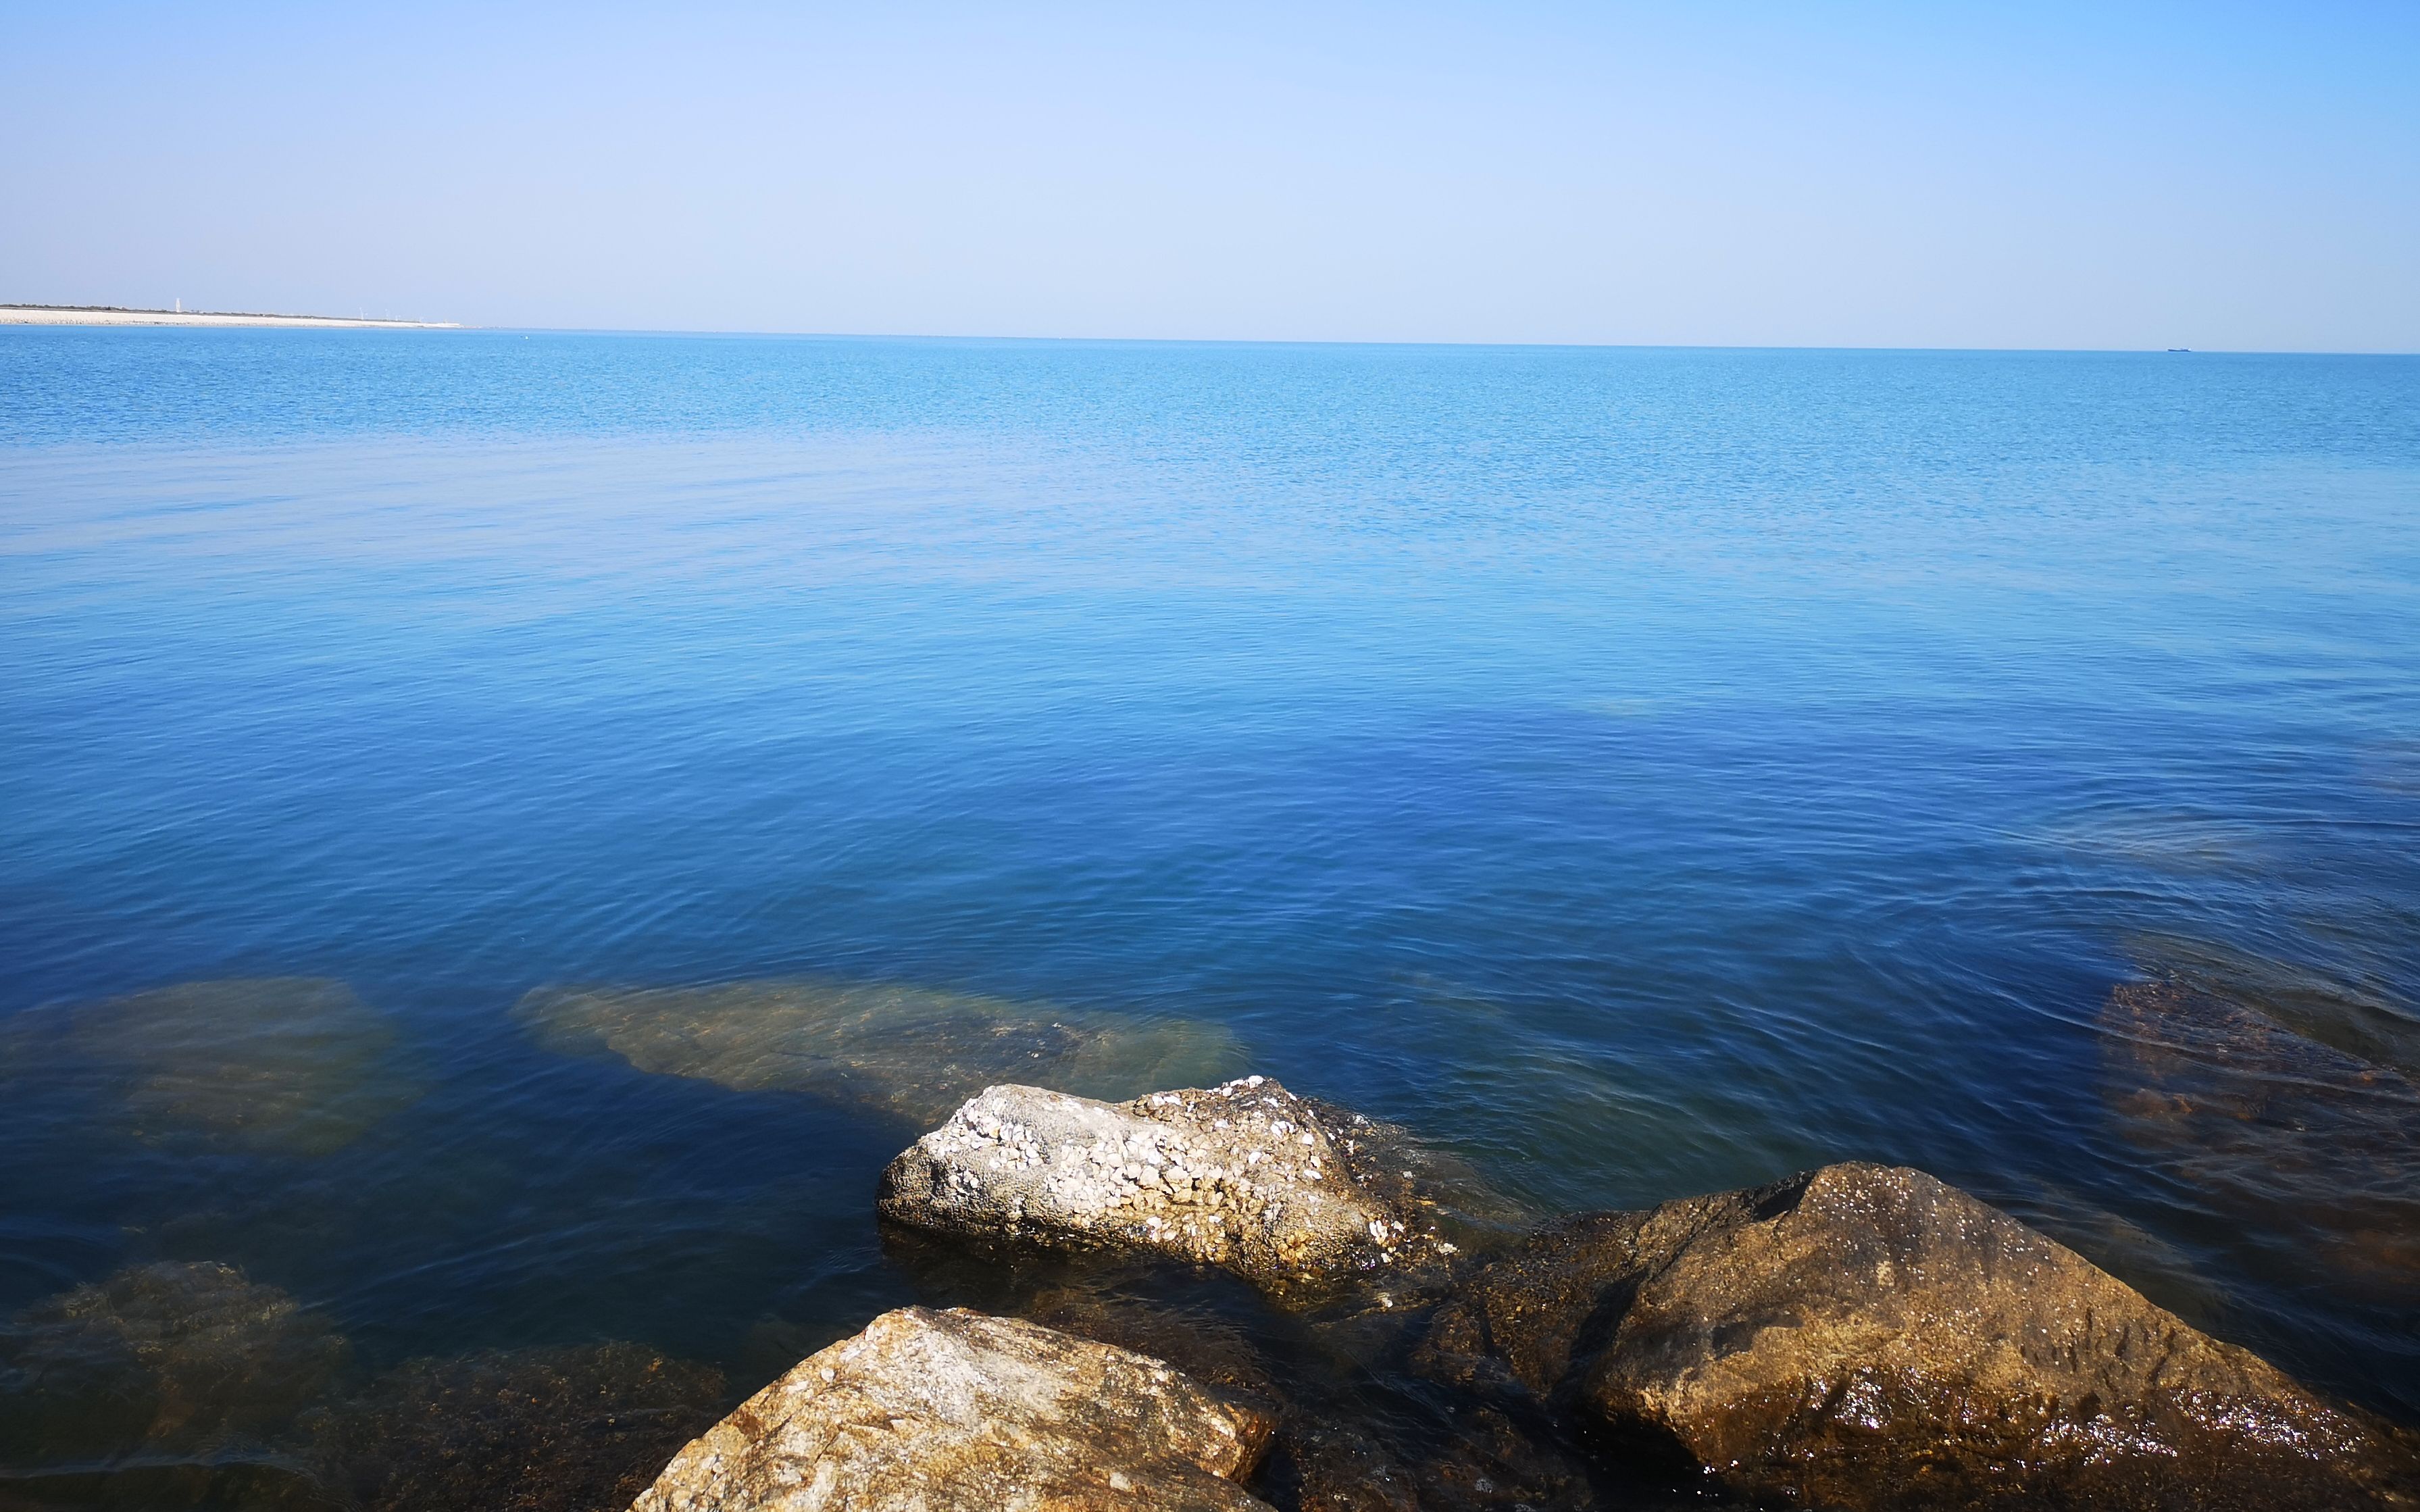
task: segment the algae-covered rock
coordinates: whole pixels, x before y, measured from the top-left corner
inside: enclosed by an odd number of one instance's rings
[[[2186,980],[2124,983],[2111,990],[2102,1016],[2108,1104],[2124,1138],[2213,1208],[2249,1225],[2296,1234],[2341,1288],[2420,1307],[2420,1088],[2396,1069],[2301,1033],[2244,1002]],[[2357,1021],[2333,1037],[2349,1043],[2390,1044],[2375,1028]]]
[[[627,1342],[484,1352],[451,1359],[417,1358],[376,1379],[360,1395],[315,1411],[305,1421],[311,1458],[349,1506],[366,1512],[621,1512],[681,1445],[713,1423],[725,1399],[721,1372]]]
[[[196,1456],[259,1442],[287,1426],[301,1409],[331,1387],[349,1357],[348,1346],[326,1318],[275,1287],[255,1284],[225,1264],[164,1262],[128,1269],[96,1284],[80,1286],[26,1309],[0,1339],[0,1459],[22,1465],[54,1464],[136,1454],[153,1457]]]
[[[187,983],[78,1006],[29,1010],[0,1022],[0,1087],[17,1077],[88,1087],[116,1121],[142,1138],[194,1138],[227,1147],[285,1154],[325,1155],[350,1143],[371,1125],[417,1099],[425,1085],[403,1060],[394,1025],[340,982],[315,978],[257,978]]]
[[[738,1090],[803,1092],[930,1124],[985,1085],[1010,1081],[1045,1084],[1082,1095],[1123,1099],[1156,1086],[1218,1079],[1240,1068],[1241,1049],[1225,1027],[1199,1021],[1049,1007],[896,986],[771,981],[675,989],[548,988],[526,994],[514,1013],[540,1042],[566,1053],[613,1053],[642,1071],[706,1080]]]
[[[880,1316],[861,1333],[811,1356],[678,1454],[631,1512],[1079,1512],[1147,1507],[1165,1512],[1266,1512],[1266,1505],[1235,1484],[1256,1464],[1271,1427],[1266,1416],[1152,1358],[1023,1321],[910,1307]]]
[[[1405,1212],[1359,1181],[1346,1138],[1311,1103],[1256,1075],[1210,1088],[1157,1092],[1117,1105],[1017,1084],[989,1087],[897,1158],[884,1174],[879,1211],[895,1221],[940,1232],[1078,1247],[1125,1249],[1225,1268],[1280,1292],[1435,1255],[1440,1245],[1416,1212]]]
[[[1423,1359],[1432,1370],[1485,1383],[1488,1369],[1598,1424],[1633,1453],[1670,1453],[1704,1468],[1730,1489],[1802,1504],[1858,1508],[2055,1504],[2123,1509],[2406,1505],[2411,1463],[2387,1429],[2317,1397],[2249,1352],[2198,1333],[2071,1251],[1920,1171],[1846,1163],[1768,1188],[1687,1200],[1643,1214],[1598,1215],[1566,1224],[1484,1270],[1436,1317]]]

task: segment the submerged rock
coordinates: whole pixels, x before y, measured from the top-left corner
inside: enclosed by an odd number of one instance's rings
[[[275,1287],[253,1284],[229,1265],[161,1263],[129,1269],[39,1303],[20,1316],[0,1341],[0,1458],[18,1464],[61,1463],[138,1454],[153,1457],[202,1456],[261,1441],[288,1425],[301,1409],[330,1387],[349,1358],[348,1345],[324,1317]]]
[[[2293,1233],[2328,1266],[2335,1280],[2357,1293],[2420,1305],[2420,1088],[2395,1069],[2295,1031],[2270,1014],[2188,980],[2123,983],[2111,991],[2102,1016],[2108,1103],[2125,1139],[2191,1187],[2199,1200],[2240,1223]],[[2375,1032],[2357,1039],[2349,1031],[2332,1036],[2348,1043],[2386,1042]]]
[[[1409,1309],[1383,1314],[1394,1325],[1391,1339],[1354,1338],[1355,1348],[1339,1350],[1326,1317],[1279,1309],[1239,1278],[1174,1270],[1141,1257],[1070,1255],[990,1269],[909,1262],[926,1286],[943,1294],[982,1296],[984,1308],[1163,1360],[1195,1380],[1228,1390],[1277,1421],[1266,1457],[1249,1485],[1256,1494],[1288,1512],[1484,1512],[1522,1507],[1576,1512],[1591,1506],[1586,1462],[1545,1424],[1514,1420],[1491,1404],[1403,1380],[1395,1357],[1416,1317]],[[916,1232],[892,1226],[885,1246],[896,1257]],[[944,1246],[928,1236],[916,1248],[925,1262],[937,1261]],[[978,1252],[949,1244],[964,1262]]]
[[[2410,1463],[2387,1429],[2320,1400],[2249,1352],[2201,1334],[2074,1254],[1962,1192],[1915,1170],[1843,1163],[1772,1187],[1671,1203],[1647,1213],[1593,1215],[1560,1225],[1478,1273],[1436,1317],[1420,1358],[1431,1373],[1549,1402],[1606,1432],[1625,1452],[1699,1465],[1730,1490],[1846,1508],[1975,1506],[2027,1503],[2120,1508],[2408,1505]]]
[[[1147,1507],[1171,1512],[1266,1512],[1266,1505],[1236,1485],[1257,1463],[1272,1426],[1264,1414],[1197,1383],[1158,1360],[1023,1321],[910,1307],[880,1316],[861,1333],[811,1356],[678,1454],[631,1512],[1030,1512]]]
[[[1315,1106],[1256,1075],[1205,1090],[1161,1091],[1116,1105],[1029,1086],[989,1086],[899,1156],[885,1172],[878,1209],[892,1221],[959,1235],[1151,1252],[1183,1262],[1221,1266],[1279,1292],[1450,1252],[1412,1212],[1369,1189],[1348,1136]]]
[[[678,989],[550,988],[528,993],[514,1013],[542,1044],[570,1053],[613,1053],[642,1071],[706,1080],[740,1091],[800,1091],[930,1124],[985,1085],[1009,1081],[1045,1083],[1081,1095],[1120,1098],[1176,1083],[1215,1080],[1240,1068],[1241,1048],[1223,1025],[1056,1008],[901,987],[774,981]]]
[[[461,1358],[412,1360],[374,1380],[361,1395],[309,1414],[306,1425],[312,1462],[359,1512],[622,1512],[680,1446],[713,1423],[725,1399],[721,1373],[708,1366],[674,1360],[632,1343],[482,1352]]]
[[[417,1099],[425,1086],[400,1061],[396,1028],[339,981],[311,978],[260,978],[188,983],[88,1005],[26,1011],[0,1023],[0,1079],[33,1077],[90,1086],[137,1136],[195,1136],[233,1147],[288,1154],[323,1155],[349,1145],[372,1124]]]

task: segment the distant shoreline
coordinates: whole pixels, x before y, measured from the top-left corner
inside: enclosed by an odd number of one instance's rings
[[[0,304],[0,324],[127,326],[236,326],[368,327],[411,329],[462,329],[458,322],[434,322],[381,319],[239,312],[184,311],[101,306]]]

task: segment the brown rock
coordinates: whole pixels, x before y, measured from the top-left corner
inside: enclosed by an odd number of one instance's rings
[[[1198,1384],[1158,1360],[1028,1323],[969,1312],[906,1308],[881,1316],[861,1333],[811,1356],[678,1454],[631,1512],[1043,1512],[1147,1507],[1172,1512],[1266,1512],[1266,1505],[1236,1485],[1256,1464],[1273,1426],[1267,1415]]]
[[[1772,1187],[1570,1223],[1481,1273],[1437,1318],[1422,1354],[1430,1369],[1559,1399],[1631,1448],[1680,1453],[1732,1489],[1807,1505],[1862,1508],[2047,1504],[2124,1509],[2404,1505],[2410,1463],[2388,1429],[2318,1398],[2249,1352],[2201,1334],[2065,1248],[1920,1171],[1843,1163]]]
[[[895,1160],[884,1175],[880,1211],[892,1220],[941,1232],[1071,1246],[1124,1248],[1228,1269],[1275,1291],[1321,1284],[1446,1250],[1416,1213],[1404,1211],[1364,1183],[1341,1135],[1314,1105],[1257,1075],[1206,1090],[1163,1091],[1115,1105],[1017,1084],[987,1088]]]

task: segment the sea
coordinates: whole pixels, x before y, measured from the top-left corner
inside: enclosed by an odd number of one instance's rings
[[[306,1483],[357,1504],[441,1504],[425,1420],[527,1367],[591,1404],[677,1377],[680,1434],[891,1306],[1026,1306],[1080,1286],[1047,1258],[945,1256],[876,1223],[880,1170],[974,1085],[1030,1080],[1112,1097],[1251,1073],[1404,1128],[1459,1174],[1478,1237],[1861,1161],[1918,1166],[2034,1224],[2200,1326],[2391,1420],[2420,1421],[2420,358],[2356,356],[1210,344],[411,331],[0,328],[0,1501],[9,1505],[287,1505]],[[1118,1276],[1110,1287],[1301,1352],[1310,1325],[1198,1278]],[[1400,1418],[1427,1410],[1373,1353],[1346,1371]]]

